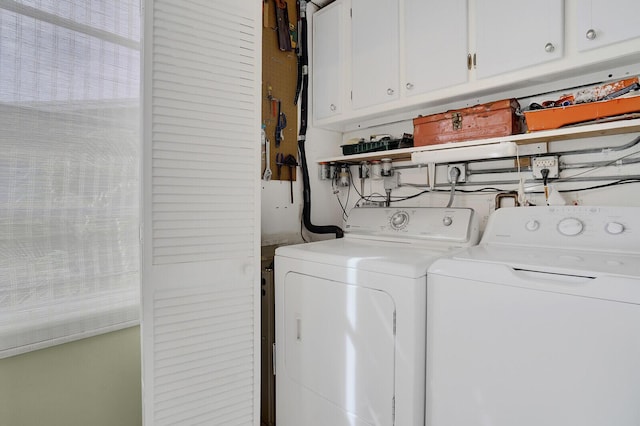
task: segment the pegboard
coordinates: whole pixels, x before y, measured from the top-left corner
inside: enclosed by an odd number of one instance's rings
[[[293,173],[293,180],[296,180],[296,168],[282,166],[279,178],[276,163],[276,155],[280,152],[284,158],[291,154],[298,160],[297,138],[298,134],[298,106],[294,105],[297,77],[297,53],[293,50],[284,52],[279,49],[276,22],[276,5],[274,0],[263,1],[263,37],[262,76],[262,123],[266,125],[266,135],[270,143],[270,167],[272,171],[272,180],[289,180],[289,172]],[[283,131],[283,138],[279,147],[275,146],[276,141],[275,134],[277,122],[277,109],[272,101],[273,99],[280,100],[281,111],[285,114],[287,124]],[[288,0],[288,11],[289,21],[297,30],[296,1]],[[263,154],[262,167],[264,173],[265,162]]]

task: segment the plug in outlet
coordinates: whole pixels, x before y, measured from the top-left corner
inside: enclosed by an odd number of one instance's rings
[[[458,169],[460,173],[457,181],[458,183],[462,182],[466,182],[466,164],[452,164],[448,165],[447,174],[447,179],[450,184],[452,182],[451,177],[451,175],[452,169],[456,168]]]
[[[399,184],[399,178],[401,173],[397,172],[390,176],[385,176],[383,180],[384,189],[387,190],[392,190],[398,188]]]
[[[532,165],[533,177],[536,179],[543,179],[541,171],[543,169],[548,169],[549,171],[548,178],[559,178],[559,164],[557,156],[545,156],[543,157],[536,157],[532,159]]]

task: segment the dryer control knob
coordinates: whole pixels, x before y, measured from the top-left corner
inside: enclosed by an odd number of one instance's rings
[[[540,223],[536,220],[529,220],[525,225],[526,230],[531,231],[536,231],[539,229],[540,225]]]
[[[579,234],[583,231],[584,225],[580,220],[573,218],[565,218],[559,222],[557,228],[560,234],[567,236],[575,236]]]
[[[620,223],[616,222],[610,222],[606,224],[605,228],[606,232],[613,235],[617,235],[622,233],[625,229],[624,225]]]
[[[395,230],[400,230],[404,228],[408,224],[409,220],[409,215],[407,212],[403,211],[399,211],[395,213],[394,213],[390,219],[390,223],[391,227]]]
[[[443,222],[444,226],[449,226],[453,223],[453,219],[449,216],[445,216],[443,219]]]

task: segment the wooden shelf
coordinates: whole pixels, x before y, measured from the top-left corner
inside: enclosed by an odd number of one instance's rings
[[[433,145],[375,152],[325,158],[317,160],[318,163],[331,162],[357,164],[364,161],[378,160],[384,158],[390,158],[395,161],[411,161],[411,153],[465,147],[506,142],[514,142],[518,144],[523,144],[547,142],[604,136],[640,132],[640,118],[612,121],[568,127],[563,128],[495,138]]]

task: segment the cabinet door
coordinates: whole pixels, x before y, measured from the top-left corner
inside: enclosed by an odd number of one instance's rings
[[[578,50],[582,51],[626,40],[640,36],[640,25],[638,25],[638,16],[640,16],[640,2],[636,0],[580,0],[577,7],[578,21]]]
[[[405,0],[404,5],[405,62],[406,66],[405,77],[403,83],[406,96],[418,94],[467,82],[468,78],[467,62],[468,46],[468,9],[467,0],[432,1],[418,0]]]
[[[352,105],[354,109],[381,104],[398,98],[399,76],[399,19],[398,0],[377,0],[374,6],[370,0],[352,0],[351,20],[352,48]]]
[[[475,14],[476,31],[475,36],[476,42],[477,78],[483,78],[525,68],[561,58],[563,51],[563,27],[564,1],[554,0],[520,1],[506,0],[483,0],[477,2]]]
[[[343,104],[344,65],[343,58],[343,12],[344,6],[342,2],[336,2],[313,15],[313,63],[311,69],[313,85],[313,97],[314,118],[319,119],[324,119],[341,113]]]

